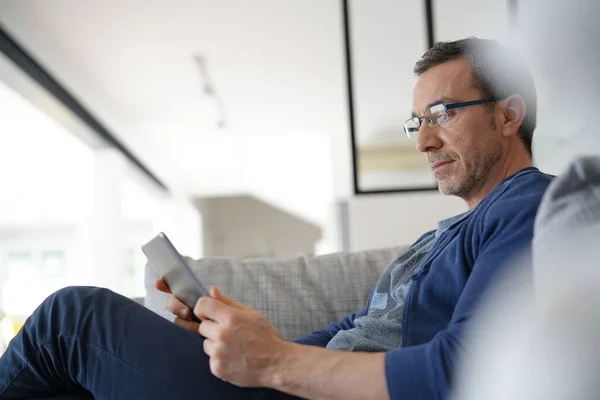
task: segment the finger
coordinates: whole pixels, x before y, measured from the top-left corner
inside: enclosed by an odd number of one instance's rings
[[[202,325],[196,322],[176,317],[174,321],[173,320],[174,324],[188,331],[197,335],[199,335],[199,325]]]
[[[210,297],[201,297],[197,302],[194,309],[194,313],[198,318],[202,320],[209,319],[218,322],[223,322],[225,318],[229,318],[231,314],[234,309],[233,308],[218,300],[214,299]]]
[[[221,339],[220,334],[221,330],[219,324],[213,321],[209,320],[204,320],[199,326],[198,331],[200,335],[212,341],[218,341]]]
[[[212,298],[216,299],[224,303],[229,306],[241,309],[246,308],[243,304],[239,303],[227,296],[223,294],[220,291],[217,286],[211,286],[210,290],[210,294]]]
[[[165,307],[166,309],[173,314],[181,318],[188,319],[188,321],[191,317],[191,311],[188,307],[175,297],[170,297],[166,300]]]
[[[160,291],[165,293],[172,294],[167,284],[162,278],[158,278],[155,282],[155,288]]]
[[[215,342],[209,339],[205,339],[203,343],[203,349],[206,355],[210,357],[214,356],[216,352],[216,347]]]

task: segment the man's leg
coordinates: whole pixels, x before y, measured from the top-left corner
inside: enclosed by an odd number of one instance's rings
[[[0,398],[6,399],[39,397],[68,392],[88,392],[98,399],[234,399],[293,398],[284,394],[266,389],[242,389],[214,377],[209,368],[209,360],[203,350],[203,339],[182,329],[135,302],[106,289],[83,287],[74,287],[60,290],[46,299],[27,321],[0,360]]]

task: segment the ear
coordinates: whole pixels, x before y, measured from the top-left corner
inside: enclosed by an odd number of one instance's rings
[[[508,97],[500,102],[500,108],[502,112],[502,119],[500,125],[502,131],[502,135],[507,137],[517,135],[520,127],[525,117],[527,110],[526,104],[523,98],[520,95],[516,94]]]

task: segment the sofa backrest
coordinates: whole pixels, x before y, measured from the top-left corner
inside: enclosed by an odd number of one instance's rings
[[[371,250],[352,253],[338,253],[314,257],[299,256],[276,260],[261,258],[241,260],[230,258],[205,258],[198,260],[187,259],[188,263],[193,271],[206,286],[217,285],[224,294],[263,313],[285,339],[290,340],[324,327],[331,322],[338,321],[348,313],[357,313],[365,307],[369,294],[385,267],[405,251],[407,247],[394,247],[385,249]],[[146,265],[146,306],[166,318],[174,318],[164,308],[165,301],[168,296],[153,289],[157,275],[150,265]]]

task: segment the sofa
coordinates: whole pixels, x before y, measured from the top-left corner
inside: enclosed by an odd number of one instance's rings
[[[365,307],[371,290],[386,266],[403,253],[407,247],[395,247],[349,253],[338,253],[313,257],[302,255],[277,260],[262,258],[239,260],[234,258],[212,257],[195,260],[185,258],[192,270],[206,286],[217,285],[223,293],[242,303],[258,310],[276,327],[284,339],[291,340],[322,328],[331,322],[338,321],[347,314],[358,312]],[[158,276],[152,267],[146,264],[145,283],[147,294],[144,303],[147,308],[168,319],[175,318],[163,308],[168,295],[157,291],[154,287],[154,283]]]

